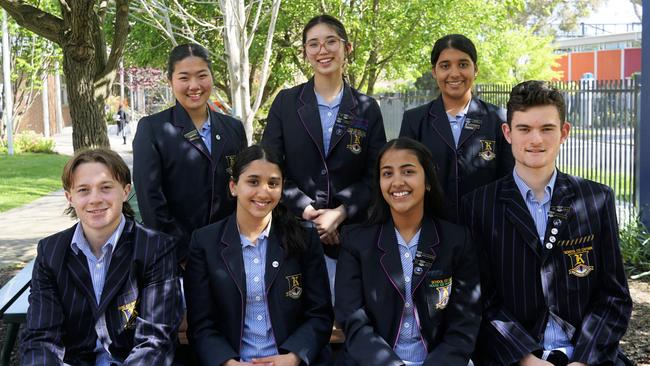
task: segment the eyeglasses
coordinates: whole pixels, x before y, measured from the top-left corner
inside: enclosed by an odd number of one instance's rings
[[[344,39],[331,37],[326,39],[322,42],[317,40],[311,40],[304,44],[305,49],[306,53],[310,55],[314,55],[318,54],[323,46],[329,52],[337,52],[339,49],[341,44],[346,42]]]

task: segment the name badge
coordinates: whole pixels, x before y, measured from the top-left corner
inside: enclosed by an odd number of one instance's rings
[[[427,270],[431,267],[436,258],[434,255],[418,251],[417,250],[414,261],[414,270],[413,270],[416,275],[421,275]]]
[[[570,211],[570,206],[551,206],[548,215],[549,218],[554,218],[567,219],[568,215]]]
[[[465,122],[464,129],[471,130],[479,130],[482,124],[482,120],[478,119],[476,119],[466,118]]]
[[[200,138],[197,130],[193,130],[189,132],[185,134],[184,133],[184,138],[188,139],[191,142],[199,139]]]

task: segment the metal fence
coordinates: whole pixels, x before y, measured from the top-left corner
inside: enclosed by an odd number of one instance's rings
[[[606,81],[584,80],[577,82],[557,82],[551,83],[563,93],[567,104],[567,118],[572,127],[569,138],[562,147],[557,163],[559,169],[567,173],[584,177],[610,186],[615,191],[620,220],[625,221],[633,214],[636,191],[635,178],[635,147],[638,143],[638,136],[640,85],[636,80],[618,80]],[[376,97],[380,104],[388,138],[392,138],[398,135],[403,111],[428,102],[435,96],[433,91],[416,91],[416,92],[384,94]],[[477,84],[477,94],[485,101],[505,107],[511,88],[515,85],[499,84]]]

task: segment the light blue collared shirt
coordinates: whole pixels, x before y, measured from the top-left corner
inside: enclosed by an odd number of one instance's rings
[[[458,114],[455,115],[455,116],[448,113],[447,114],[448,119],[450,123],[451,130],[453,135],[456,146],[458,146],[459,141],[462,130],[464,127],[466,116],[471,100]]]
[[[543,243],[546,230],[548,215],[550,208],[552,195],[557,175],[557,170],[554,170],[550,180],[546,186],[544,196],[541,202],[537,200],[533,192],[522,179],[518,175],[515,168],[513,171],[513,176],[516,184],[521,194],[534,221],[541,246]],[[543,346],[545,350],[559,350],[563,352],[570,358],[573,351],[573,347],[567,335],[562,329],[560,325],[550,316],[544,332]]]
[[[417,250],[421,229],[415,234],[411,240],[407,243],[396,228],[395,230],[404,275],[405,285],[405,302],[397,342],[395,346],[394,351],[407,366],[421,366],[427,355],[427,350],[420,332],[419,321],[416,307],[414,306],[411,291],[412,287],[413,263]]]
[[[203,123],[202,127],[198,130],[198,132],[202,139],[209,152],[211,153],[211,124],[210,115],[208,112],[208,115],[207,120]]]
[[[241,344],[241,361],[249,362],[254,358],[266,357],[279,354],[277,348],[272,329],[265,289],[265,269],[268,238],[271,226],[270,221],[265,230],[261,232],[257,239],[257,244],[253,243],[240,234],[242,249],[246,282],[246,298],[244,328]]]
[[[319,111],[320,119],[323,135],[323,144],[325,155],[328,155],[332,132],[338,113],[341,101],[342,100],[343,88],[330,103],[325,102],[327,101],[315,91],[315,93]]]
[[[99,305],[105,281],[106,274],[108,270],[112,256],[125,225],[125,216],[121,215],[120,224],[101,248],[101,254],[99,258],[94,255],[84,234],[81,221],[77,224],[71,243],[71,248],[74,254],[78,255],[81,250],[86,258],[97,304]],[[95,366],[122,365],[120,361],[112,357],[108,350],[112,342],[109,336],[105,318],[105,314],[101,314],[95,325],[95,329],[98,337],[94,351],[96,354]]]

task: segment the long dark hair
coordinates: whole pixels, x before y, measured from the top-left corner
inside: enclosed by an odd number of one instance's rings
[[[290,255],[300,255],[306,248],[305,239],[305,234],[300,224],[294,216],[281,201],[280,201],[272,211],[272,225],[279,231],[282,244]],[[282,160],[269,148],[262,145],[252,145],[243,150],[238,154],[232,167],[232,172],[231,181],[237,183],[241,174],[253,161],[262,160],[278,166],[284,181],[284,169]]]
[[[431,217],[443,217],[442,192],[439,185],[436,174],[432,156],[427,147],[421,143],[410,138],[402,137],[388,141],[378,153],[374,170],[372,203],[370,207],[368,224],[380,224],[389,220],[391,214],[389,206],[385,200],[381,191],[380,184],[380,166],[382,157],[387,151],[394,150],[407,150],[411,152],[416,156],[424,171],[425,181],[427,188],[424,195],[424,215]]]

